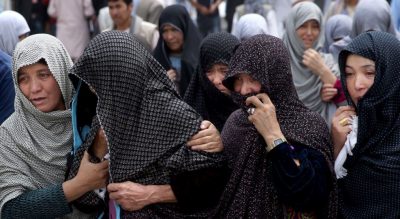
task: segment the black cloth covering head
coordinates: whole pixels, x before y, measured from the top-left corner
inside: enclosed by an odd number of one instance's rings
[[[348,156],[344,165],[348,171],[348,175],[339,181],[342,201],[342,213],[345,218],[399,218],[400,214],[400,170],[400,78],[399,70],[400,44],[397,38],[387,33],[375,31],[364,33],[353,39],[351,43],[339,54],[339,63],[341,74],[341,79],[345,94],[349,103],[354,106],[347,89],[345,69],[348,56],[354,54],[367,58],[375,62],[375,76],[374,83],[367,92],[358,102],[356,109],[358,117],[358,125],[357,142],[352,152],[354,156]]]
[[[164,24],[169,24],[174,26],[182,31],[184,39],[183,50],[181,56],[181,70],[180,93],[183,96],[197,65],[198,61],[199,51],[199,44],[202,39],[200,32],[191,19],[191,18],[185,7],[178,5],[172,5],[165,8],[161,14],[159,20],[159,29],[160,37],[156,47],[154,50],[153,54],[157,61],[162,65],[165,70],[170,70],[172,67],[169,58],[169,50],[162,36]]]
[[[161,66],[132,35],[117,31],[109,31],[100,34],[93,39],[72,69],[69,75],[75,87],[80,81],[90,87],[80,91],[83,92],[93,90],[97,97],[96,113],[99,124],[104,130],[108,144],[110,156],[110,182],[118,182],[131,181],[143,184],[169,184],[171,176],[186,172],[219,165],[221,160],[219,154],[212,154],[192,151],[185,144],[199,129],[201,118],[191,107],[181,100],[172,83]],[[81,148],[73,163],[78,163],[85,148]],[[94,136],[90,134],[87,140],[92,141]],[[83,145],[89,145],[86,141]]]
[[[219,91],[208,78],[206,72],[215,64],[222,64],[229,65],[230,60],[233,55],[234,51],[240,42],[236,37],[231,34],[224,32],[210,34],[203,40],[200,49],[200,62],[185,93],[184,100],[196,110],[205,120],[210,120],[220,132],[226,120],[232,112],[238,108],[230,96]]]
[[[241,43],[230,62],[230,68],[227,76],[223,83],[233,92],[234,101],[243,108],[246,108],[244,103],[245,97],[241,96],[233,91],[233,83],[236,75],[242,73],[248,74],[261,83],[262,89],[270,98],[276,109],[277,118],[283,133],[287,140],[294,145],[299,144],[313,148],[323,154],[329,167],[332,171],[332,183],[335,184],[335,178],[332,167],[332,158],[330,138],[328,128],[322,117],[306,108],[299,99],[293,84],[290,69],[290,61],[288,52],[281,40],[275,37],[267,35],[256,35]],[[271,162],[265,149],[265,142],[252,123],[248,121],[248,115],[242,108],[231,114],[225,124],[222,134],[222,138],[226,153],[231,158],[232,174],[224,192],[217,213],[216,218],[284,218],[283,205],[279,200],[273,183]],[[321,208],[316,210],[324,213],[324,217],[335,218],[337,209],[337,198],[334,186],[329,192],[329,203],[323,203]]]

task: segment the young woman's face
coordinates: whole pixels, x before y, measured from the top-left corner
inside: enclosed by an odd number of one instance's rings
[[[254,79],[249,75],[244,73],[239,73],[241,74],[236,75],[234,81],[234,91],[241,94],[241,95],[245,95],[253,93],[260,93],[261,89],[261,83]]]
[[[230,94],[230,92],[222,83],[223,79],[224,79],[226,74],[228,71],[228,66],[224,64],[214,64],[206,73],[207,78],[208,78],[219,91],[225,94]]]
[[[346,83],[347,88],[353,102],[356,106],[359,101],[366,93],[374,83],[375,75],[375,62],[371,60],[358,55],[352,54],[347,57],[346,65],[345,69]]]
[[[320,32],[320,27],[319,23],[315,20],[308,20],[299,27],[296,31],[297,36],[301,39],[304,45],[305,49],[313,48],[312,47],[313,45],[319,36]]]
[[[162,37],[170,51],[170,52],[175,53],[181,53],[183,49],[184,39],[183,33],[178,29],[171,25],[167,24],[163,26],[162,31]]]
[[[43,112],[50,112],[60,110],[65,110],[65,107],[62,96],[61,91],[57,82],[50,71],[47,65],[40,63],[36,63],[21,68],[18,72],[18,81],[19,87],[21,91],[28,100],[39,110]]]

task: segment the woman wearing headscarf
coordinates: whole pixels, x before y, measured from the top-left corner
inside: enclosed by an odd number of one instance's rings
[[[223,86],[222,82],[228,70],[228,65],[230,60],[233,55],[235,49],[239,44],[239,40],[229,33],[221,32],[217,33],[209,34],[203,41],[200,48],[200,56],[198,68],[189,85],[184,97],[184,100],[191,106],[205,119],[210,121],[221,131],[224,124],[229,115],[238,108],[236,104],[231,99],[229,90]]]
[[[397,33],[394,27],[393,21],[391,17],[390,6],[387,1],[383,0],[363,0],[358,3],[353,19],[353,24],[352,28],[351,37],[353,38],[365,32],[370,31],[381,31],[386,32],[392,34],[397,37]]]
[[[95,160],[100,160],[104,157],[110,160],[110,183],[107,187],[108,194],[103,201],[95,194],[88,194],[81,202],[81,206],[105,209],[105,215],[119,215],[130,218],[179,217],[190,215],[199,217],[208,215],[212,207],[216,204],[223,186],[223,160],[220,154],[191,150],[185,143],[200,129],[201,117],[191,107],[181,100],[171,80],[169,80],[163,68],[132,35],[121,32],[109,31],[100,34],[92,40],[72,70],[70,77],[78,92],[73,104],[73,115],[78,115],[73,129],[78,131],[74,136],[81,138],[80,145],[75,145],[75,155],[70,174],[72,178],[77,170],[83,152],[89,148]],[[106,143],[101,149],[97,146],[90,147],[99,129],[103,129]],[[149,194],[141,199],[136,199],[137,192]],[[85,121],[81,118],[92,118]]]
[[[326,13],[325,19],[327,20],[331,17],[338,14],[341,14],[350,16],[351,18],[353,17],[355,13],[355,9],[359,1],[360,0],[334,0],[336,1],[332,1]]]
[[[320,114],[329,125],[332,118],[336,110],[336,103],[341,103],[344,99],[343,93],[341,87],[340,81],[337,77],[338,73],[337,65],[331,54],[320,53],[324,40],[324,35],[322,31],[324,29],[322,13],[318,6],[311,2],[300,2],[293,7],[286,21],[286,32],[282,39],[289,51],[294,85],[301,101],[311,110]]]
[[[362,0],[357,5],[353,19],[352,25],[352,29],[350,35],[337,42],[331,46],[335,53],[339,54],[352,40],[352,39],[365,32],[372,31],[380,31],[390,33],[399,38],[398,34],[394,27],[390,12],[390,7],[386,0]]]
[[[318,218],[322,217],[335,218],[336,212],[335,180],[333,174],[331,150],[328,127],[321,117],[316,113],[309,110],[298,98],[291,79],[289,57],[287,50],[280,39],[267,35],[257,35],[241,43],[231,60],[229,72],[223,84],[232,91],[233,100],[242,108],[231,114],[226,123],[222,132],[222,138],[226,153],[229,158],[232,173],[222,197],[215,218],[292,218],[305,217]]]
[[[13,76],[16,95],[15,102],[15,112],[0,126],[0,206],[1,218],[48,218],[65,217],[70,218],[89,217],[70,207],[70,203],[86,192],[104,185],[107,174],[108,163],[94,164],[89,163],[86,155],[81,164],[81,168],[76,177],[68,181],[64,182],[68,154],[72,146],[71,114],[68,106],[72,96],[72,85],[68,79],[67,72],[72,65],[72,61],[62,43],[54,37],[46,34],[37,34],[29,37],[17,45],[13,58]]]
[[[0,50],[0,125],[13,113],[14,109],[14,99],[15,95],[13,79],[12,80],[11,61],[11,57],[4,52]]]
[[[241,17],[247,14],[258,14],[262,16],[265,20],[267,24],[266,27],[268,29],[268,33],[271,35],[278,37],[280,36],[278,32],[278,27],[277,18],[276,14],[271,5],[267,4],[266,3],[265,1],[261,0],[245,0],[243,4],[236,7],[236,12],[235,12],[233,20],[232,33],[236,33],[236,26]]]
[[[232,33],[234,35],[241,41],[245,40],[251,37],[252,36],[259,34],[268,34],[272,35],[268,29],[268,26],[266,21],[265,18],[258,14],[251,13],[249,14],[243,15],[236,24],[235,29]]]
[[[325,37],[324,52],[329,53],[331,53],[336,61],[337,61],[338,55],[340,51],[335,50],[335,45],[333,44],[338,44],[338,40],[339,41],[345,37],[350,35],[350,34],[352,27],[352,18],[346,15],[339,14],[331,17],[326,21],[325,33]]]
[[[28,35],[30,31],[30,29],[25,19],[22,15],[17,12],[13,11],[5,11],[0,13],[0,49],[6,53],[10,56],[12,56],[15,47],[17,43]]]
[[[339,55],[339,63],[344,90],[349,106],[339,108],[332,122],[332,136],[336,160],[335,165],[335,170],[338,177],[339,186],[340,214],[342,218],[400,218],[400,199],[398,195],[400,191],[399,183],[400,179],[400,161],[399,157],[400,147],[400,98],[399,94],[400,90],[400,77],[398,73],[399,65],[397,60],[400,55],[400,43],[393,35],[382,32],[374,31],[358,35]]]
[[[163,67],[166,70],[169,77],[175,84],[180,95],[183,96],[194,72],[198,62],[199,48],[199,43],[201,40],[201,36],[197,28],[191,19],[190,15],[184,7],[180,5],[171,5],[164,9],[160,16],[158,27],[159,27],[160,38],[153,54],[156,59]]]

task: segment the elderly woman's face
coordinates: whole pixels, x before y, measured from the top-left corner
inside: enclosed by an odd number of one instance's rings
[[[162,33],[162,37],[170,51],[173,53],[181,53],[183,49],[184,39],[183,33],[178,29],[171,25],[167,24],[163,26]]]
[[[313,45],[319,36],[320,32],[320,27],[319,23],[315,20],[308,20],[299,27],[296,31],[297,36],[301,39],[304,45],[305,49],[313,48],[312,47]]]
[[[241,94],[241,95],[245,95],[253,93],[259,93],[261,90],[261,83],[256,80],[253,78],[248,74],[244,73],[239,73],[241,74],[236,75],[234,81],[234,91]]]
[[[358,55],[352,54],[347,57],[346,65],[345,70],[346,84],[347,88],[352,100],[356,106],[359,101],[366,93],[374,83],[375,75],[375,62],[371,60]]]
[[[63,102],[61,91],[57,82],[50,71],[47,65],[40,63],[36,63],[21,68],[18,72],[18,84],[21,91],[28,100],[39,110],[43,112],[50,112],[58,110],[65,110],[65,106]]]

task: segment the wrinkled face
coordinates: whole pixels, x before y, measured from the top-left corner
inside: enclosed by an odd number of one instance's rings
[[[65,110],[65,107],[62,96],[61,91],[57,82],[50,71],[47,65],[40,63],[37,63],[20,68],[18,72],[18,81],[19,87],[21,91],[28,100],[39,110],[43,112],[50,112],[60,110]]]
[[[241,94],[241,95],[245,95],[253,93],[260,93],[261,89],[261,83],[256,80],[253,78],[248,74],[244,73],[240,73],[235,76],[234,83],[234,91]]]
[[[358,55],[352,54],[347,57],[345,71],[346,85],[349,93],[354,104],[357,105],[359,101],[367,92],[373,84],[374,82],[376,72],[375,67],[375,62],[371,60]]]
[[[184,36],[182,32],[178,29],[171,25],[167,24],[165,24],[162,29],[162,35],[163,39],[165,42],[171,53],[181,53],[183,49],[184,40]]]
[[[296,31],[297,36],[301,39],[304,45],[305,49],[307,49],[312,48],[314,43],[317,39],[319,37],[320,31],[320,27],[319,23],[315,20],[308,20],[299,27]]]
[[[223,80],[228,71],[228,66],[224,64],[214,64],[206,73],[207,78],[211,81],[216,88],[221,92],[228,95],[230,94],[230,92],[222,83]]]
[[[128,5],[122,0],[117,0],[119,1],[108,1],[109,13],[113,21],[117,28],[123,24],[124,24],[129,21],[133,9],[133,5],[132,3]]]

